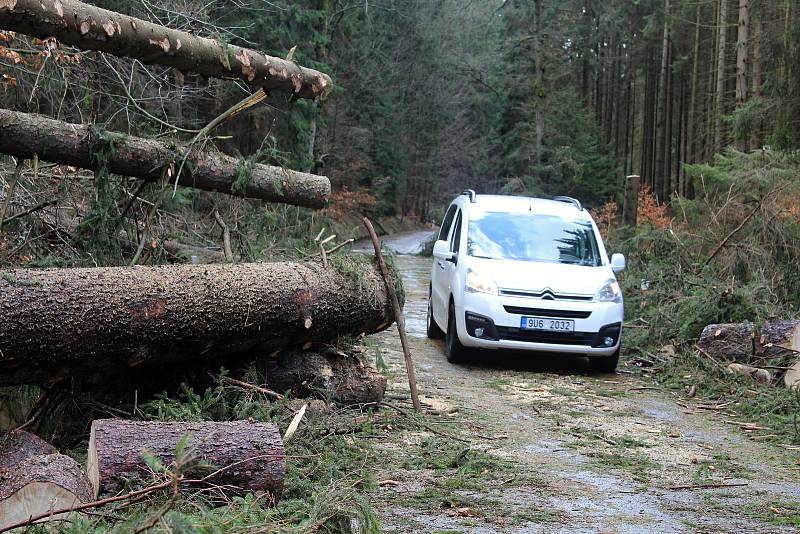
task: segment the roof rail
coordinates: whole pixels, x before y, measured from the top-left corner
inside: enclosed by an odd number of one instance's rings
[[[569,203],[573,204],[579,211],[583,210],[581,203],[576,199],[572,197],[566,196],[557,196],[553,197],[554,202],[555,201]]]
[[[463,191],[462,191],[461,195],[467,195],[469,198],[471,203],[475,203],[476,201],[476,197],[477,195],[475,191],[471,189],[467,189]]]

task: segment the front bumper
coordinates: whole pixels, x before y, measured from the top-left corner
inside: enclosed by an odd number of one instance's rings
[[[457,331],[461,342],[464,346],[487,349],[501,349],[583,355],[600,357],[612,355],[619,349],[622,331],[623,307],[621,303],[575,302],[549,301],[519,297],[502,297],[471,293],[465,293],[463,306],[456,306]],[[519,329],[523,315],[568,318],[575,321],[575,331],[571,333],[559,333]],[[606,345],[607,337],[614,341],[612,345]]]

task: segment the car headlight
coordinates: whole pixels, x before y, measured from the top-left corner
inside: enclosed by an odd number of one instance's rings
[[[491,278],[485,275],[471,269],[468,269],[466,273],[465,284],[465,289],[470,292],[477,293],[484,293],[494,295],[498,293],[497,285]]]
[[[622,294],[620,286],[616,279],[610,277],[597,292],[595,299],[599,302],[609,302],[622,303]]]

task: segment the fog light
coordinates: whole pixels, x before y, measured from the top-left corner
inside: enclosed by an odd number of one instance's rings
[[[484,328],[477,328],[473,331],[475,332],[475,337],[482,337],[484,333]]]
[[[603,342],[606,347],[610,347],[614,345],[614,338],[610,337],[604,337]]]

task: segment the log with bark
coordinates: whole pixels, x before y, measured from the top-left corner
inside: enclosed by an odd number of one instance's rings
[[[41,160],[93,170],[98,167],[98,156],[101,152],[110,172],[156,182],[164,176],[164,169],[172,164],[175,169],[179,168],[187,148],[178,144],[136,137],[120,133],[104,132],[90,125],[71,124],[38,115],[0,109],[0,152],[25,159],[36,153]],[[195,148],[190,151],[178,181],[180,185],[211,191],[240,195],[246,197],[315,208],[323,207],[332,191],[328,178],[261,164],[245,164],[242,160],[211,150],[199,150]],[[235,186],[240,179],[245,165],[250,176],[239,187]]]
[[[732,361],[742,363],[749,363],[753,355],[756,337],[756,326],[752,323],[731,323],[727,324],[715,324],[707,325],[703,330],[696,345],[713,358],[725,361]]]
[[[268,359],[264,365],[266,372],[266,385],[269,389],[282,393],[289,392],[296,397],[320,397],[333,402],[340,406],[380,402],[383,398],[387,383],[387,379],[372,366],[364,362],[359,358],[334,350],[302,352],[283,356],[276,359]]]
[[[89,480],[75,460],[59,453],[53,446],[34,435],[24,431],[15,430],[0,437],[0,530],[32,516],[52,510],[65,508],[90,501],[92,496]],[[63,517],[56,515],[51,518],[58,519]]]
[[[227,494],[262,491],[267,492],[275,499],[279,498],[283,489],[286,466],[285,452],[278,428],[275,424],[250,421],[204,422],[146,422],[115,419],[103,419],[92,422],[87,460],[87,470],[95,496],[101,493],[113,493],[122,488],[127,481],[134,478],[149,479],[154,475],[144,459],[146,455],[158,459],[165,468],[178,469],[185,480],[194,480],[194,484],[217,487]],[[183,447],[186,457],[175,458],[179,443],[184,437],[188,438]]]
[[[33,456],[52,454],[58,453],[57,449],[50,444],[34,434],[21,430],[14,430],[0,435],[0,469],[7,468],[12,468],[27,459]]]
[[[341,258],[348,261],[347,276],[334,269],[308,263],[259,263],[228,265],[167,265],[155,267],[128,267],[56,269],[11,269],[0,272],[0,385],[45,384],[87,376],[102,376],[109,371],[169,365],[188,361],[224,364],[228,358],[260,357],[286,347],[298,346],[310,341],[328,341],[342,334],[376,333],[388,327],[394,319],[385,286],[373,264],[366,258]]]
[[[66,508],[91,501],[92,495],[88,479],[75,460],[67,456],[57,453],[31,457],[9,469],[0,469],[0,528],[7,526],[48,511]],[[49,516],[48,519],[58,519],[64,516]]]
[[[317,71],[302,67],[291,61],[269,56],[257,51],[176,30],[74,0],[0,0],[0,29],[14,31],[42,39],[54,37],[60,42],[87,50],[98,50],[118,56],[136,59],[147,64],[157,64],[216,78],[238,78],[252,85],[264,88],[288,90],[303,98],[323,98],[333,89],[330,77]]]

